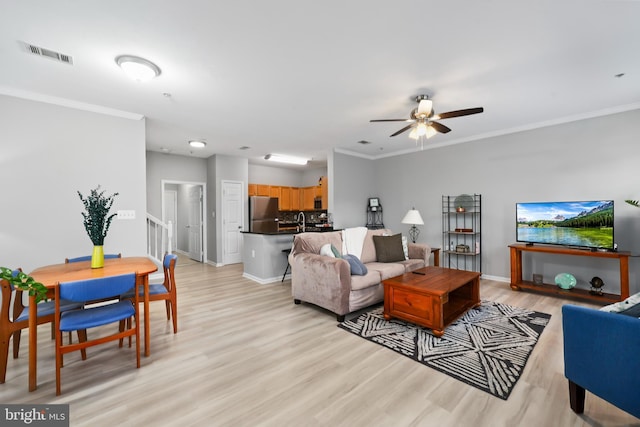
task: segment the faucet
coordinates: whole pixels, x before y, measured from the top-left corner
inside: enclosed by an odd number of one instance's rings
[[[300,211],[297,216],[296,219],[299,225],[302,220],[302,232],[305,232],[306,225],[306,221],[305,217],[304,212]]]

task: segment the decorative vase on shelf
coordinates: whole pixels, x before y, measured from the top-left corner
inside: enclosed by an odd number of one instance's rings
[[[103,246],[99,245],[94,245],[91,260],[91,268],[103,268],[104,266],[104,253]]]

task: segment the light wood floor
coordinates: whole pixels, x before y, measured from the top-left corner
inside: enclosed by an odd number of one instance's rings
[[[290,293],[290,281],[263,286],[242,278],[242,264],[218,268],[181,259],[176,269],[179,297],[179,333],[174,335],[166,319],[163,303],[151,303],[151,357],[142,357],[141,369],[136,369],[133,349],[108,344],[88,349],[89,358],[82,362],[77,354],[67,355],[62,373],[62,396],[56,398],[53,347],[47,324],[39,328],[39,390],[27,393],[28,342],[25,331],[19,360],[9,359],[6,384],[0,385],[0,403],[70,403],[71,426],[460,426],[640,426],[640,420],[587,393],[585,415],[577,416],[569,409],[567,381],[564,377],[560,307],[566,300],[513,291],[505,283],[482,281],[481,298],[553,314],[551,320],[529,360],[524,373],[506,402],[388,350],[337,328],[334,316],[310,304],[294,305]]]

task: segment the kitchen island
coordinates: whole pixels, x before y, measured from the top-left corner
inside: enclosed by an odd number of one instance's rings
[[[296,229],[292,230],[275,232],[242,232],[243,236],[243,246],[242,257],[244,266],[243,277],[247,278],[261,284],[266,284],[281,281],[288,264],[288,252],[292,247],[294,236],[299,233]],[[322,229],[314,227],[311,231],[333,231],[332,227],[326,227]]]

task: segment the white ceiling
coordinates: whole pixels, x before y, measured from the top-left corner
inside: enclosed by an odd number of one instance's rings
[[[640,107],[640,1],[636,0],[458,0],[446,1],[416,0],[322,0],[220,1],[214,0],[153,1],[149,0],[105,1],[0,0],[0,93],[43,99],[57,98],[140,114],[147,118],[147,149],[157,151],[167,147],[172,153],[202,157],[220,154],[248,157],[254,163],[270,152],[306,156],[321,162],[333,148],[373,158],[416,150],[415,142],[405,134],[389,138],[403,123],[369,123],[370,119],[405,118],[416,105],[412,98],[422,93],[431,94],[436,112],[483,106],[483,114],[442,120],[453,132],[430,139],[425,145],[435,147],[555,123]],[[156,63],[162,70],[160,77],[143,84],[127,79],[113,60],[121,54],[138,55]],[[27,53],[22,41],[72,56],[73,66]],[[203,138],[208,144],[204,150],[190,149],[187,140]]]

